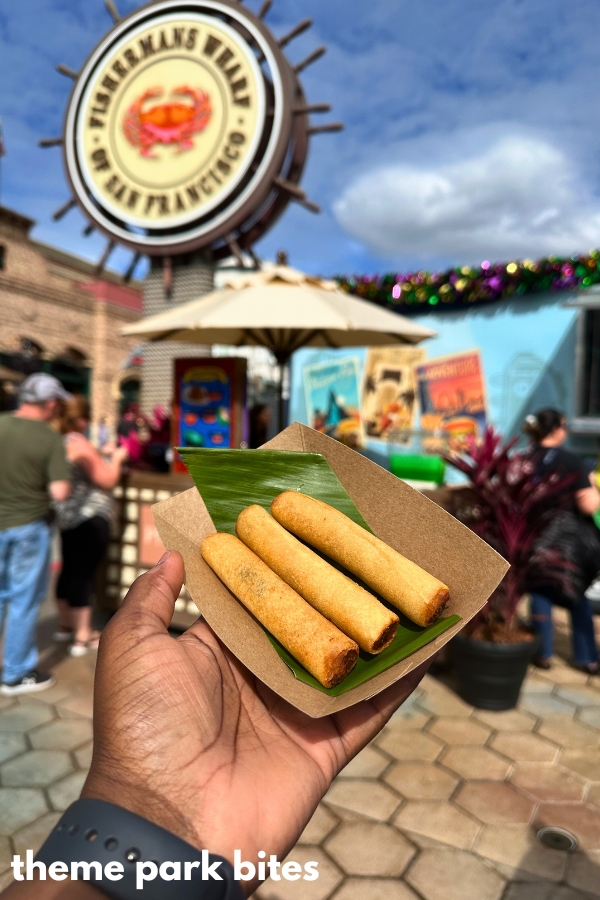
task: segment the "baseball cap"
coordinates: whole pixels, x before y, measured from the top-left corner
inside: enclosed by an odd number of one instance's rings
[[[58,399],[67,400],[71,399],[72,395],[64,389],[59,380],[53,376],[43,373],[36,373],[29,376],[23,383],[19,392],[19,399],[21,403],[41,404],[51,400]]]

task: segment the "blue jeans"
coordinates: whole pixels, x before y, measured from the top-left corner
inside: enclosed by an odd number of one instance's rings
[[[595,641],[593,617],[591,606],[585,595],[580,601],[568,608],[571,617],[572,629],[573,662],[578,665],[589,665],[598,662],[599,656]],[[532,625],[541,638],[540,656],[545,659],[550,659],[553,654],[552,602],[541,594],[532,593],[531,612]]]
[[[36,639],[36,628],[39,608],[46,594],[49,580],[50,546],[50,527],[42,519],[26,525],[0,530],[0,618],[4,617],[3,683],[15,683],[37,666],[38,657]]]

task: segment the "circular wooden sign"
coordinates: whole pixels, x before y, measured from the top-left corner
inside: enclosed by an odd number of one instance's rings
[[[159,0],[120,20],[89,56],[75,83],[66,114],[64,136],[64,159],[74,197],[92,223],[110,238],[139,252],[162,256],[220,244],[238,228],[236,238],[243,245],[244,227],[254,240],[282,210],[277,184],[293,170],[294,182],[302,171],[307,144],[297,130],[305,131],[304,116],[294,116],[293,107],[301,96],[299,84],[283,53],[262,21],[236,2],[225,0]]]

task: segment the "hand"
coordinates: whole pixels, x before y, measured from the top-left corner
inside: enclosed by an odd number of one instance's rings
[[[124,463],[129,457],[129,452],[126,446],[121,445],[115,448],[111,455],[113,462],[120,464]]]
[[[108,441],[99,448],[101,453],[106,456],[110,456],[114,453],[117,448],[117,443],[113,440]]]
[[[297,840],[334,777],[383,726],[395,709],[410,695],[426,671],[427,664],[373,698],[327,718],[313,719],[295,709],[260,682],[227,651],[205,622],[198,621],[176,640],[167,631],[184,576],[182,557],[175,550],[133,584],[122,606],[102,634],[96,671],[93,762],[81,796],[102,799],[124,807],[164,827],[199,848],[206,848],[232,861],[234,848],[241,851],[243,859],[256,862],[259,849],[283,859]],[[245,883],[249,894],[257,885]]]

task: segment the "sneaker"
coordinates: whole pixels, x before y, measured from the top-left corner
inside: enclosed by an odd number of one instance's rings
[[[99,638],[91,638],[88,642],[74,641],[68,649],[69,654],[74,657],[80,657],[92,651],[98,651]]]
[[[60,627],[53,633],[52,637],[53,641],[59,643],[64,643],[72,641],[73,637],[73,629],[64,629]]]
[[[50,674],[40,672],[36,670],[32,670],[16,682],[10,683],[3,682],[0,686],[0,693],[6,695],[12,695],[42,691],[50,687],[55,684],[56,680],[54,676]]]

